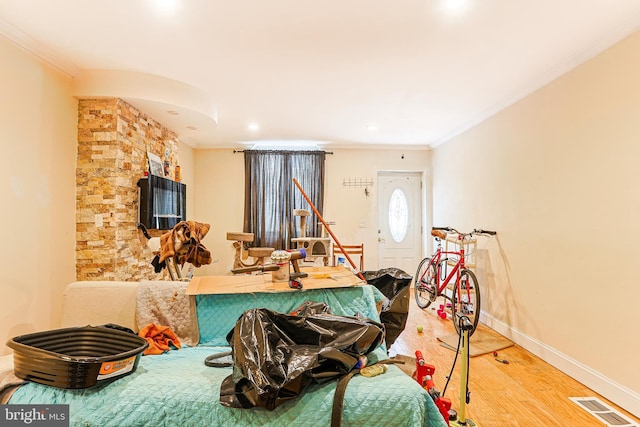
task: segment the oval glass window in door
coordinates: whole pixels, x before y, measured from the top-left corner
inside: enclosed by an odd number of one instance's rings
[[[397,187],[392,193],[390,198],[388,211],[389,217],[389,225],[391,236],[396,243],[402,242],[406,237],[408,229],[408,202],[405,194],[403,190]]]

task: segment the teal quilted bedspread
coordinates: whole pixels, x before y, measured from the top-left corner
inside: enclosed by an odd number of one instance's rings
[[[380,297],[378,290],[370,286],[354,288],[320,290],[274,294],[211,295],[198,297],[198,317],[202,342],[196,347],[173,350],[161,355],[142,357],[136,371],[111,383],[91,389],[77,390],[64,390],[29,382],[19,388],[11,398],[9,404],[70,404],[71,426],[181,426],[274,426],[317,427],[330,425],[335,381],[311,385],[296,399],[286,402],[271,411],[262,408],[240,409],[222,406],[219,402],[220,383],[231,373],[232,368],[215,368],[205,366],[204,359],[213,353],[228,350],[226,341],[218,347],[244,310],[255,307],[264,307],[288,313],[307,300],[328,302],[334,314],[351,315],[359,313],[379,321],[374,302]],[[389,365],[385,374],[370,378],[357,375],[350,381],[346,391],[342,426],[446,426],[433,401],[417,383],[395,366]],[[372,360],[386,358],[386,350],[382,346],[369,355]]]
[[[380,318],[376,308],[376,302],[381,301],[384,296],[379,290],[371,285],[343,288],[305,290],[298,292],[241,294],[201,295],[196,296],[198,322],[200,333],[200,345],[227,346],[226,336],[233,328],[237,320],[245,310],[256,308],[265,308],[283,313],[290,313],[306,301],[323,302],[327,303],[331,309],[333,315],[352,316],[359,314],[365,317],[379,322]]]

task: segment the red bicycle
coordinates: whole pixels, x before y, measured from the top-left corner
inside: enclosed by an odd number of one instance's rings
[[[495,231],[476,229],[469,233],[462,233],[450,227],[433,227],[431,233],[437,243],[437,249],[433,256],[424,258],[419,265],[414,280],[414,291],[417,305],[424,310],[440,296],[450,301],[450,314],[457,332],[461,334],[459,322],[456,321],[455,313],[460,313],[468,317],[472,325],[469,336],[475,332],[480,315],[481,299],[478,281],[474,272],[465,266],[465,258],[471,254],[465,253],[465,246],[474,235],[496,235]],[[442,250],[442,240],[446,240],[447,234],[457,234],[458,249],[451,251]],[[444,309],[449,311],[445,300]],[[449,272],[448,266],[453,266]]]

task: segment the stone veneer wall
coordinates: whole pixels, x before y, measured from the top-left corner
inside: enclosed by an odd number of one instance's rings
[[[178,142],[177,135],[121,99],[81,99],[78,106],[78,153],[76,175],[76,280],[108,280],[129,281],[166,278],[166,269],[160,274],[155,273],[150,263],[154,255],[146,247],[146,240],[136,226],[138,219],[138,181],[148,169],[146,152],[150,151],[164,160],[169,159],[172,177],[178,161]]]

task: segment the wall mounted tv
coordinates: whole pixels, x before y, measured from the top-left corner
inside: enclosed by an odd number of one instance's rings
[[[148,229],[169,230],[173,228],[177,223],[186,219],[186,185],[182,183],[151,174],[150,176],[138,180],[139,194],[139,221]]]

